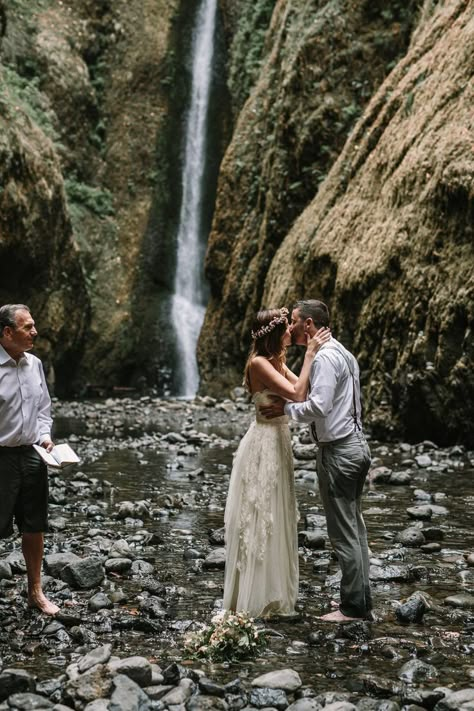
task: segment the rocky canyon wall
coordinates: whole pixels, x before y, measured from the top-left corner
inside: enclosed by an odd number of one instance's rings
[[[374,18],[375,6],[359,4],[351,15],[334,13],[337,3],[327,3],[309,18],[295,11],[295,3],[277,2],[268,39],[268,53],[257,83],[240,115],[234,137],[223,162],[215,219],[208,252],[208,272],[212,287],[212,297],[200,343],[200,356],[205,384],[215,382],[215,372],[221,373],[223,382],[237,382],[244,362],[251,317],[258,307],[288,304],[300,297],[323,298],[331,306],[334,333],[358,355],[363,373],[366,417],[375,432],[386,435],[395,426],[396,433],[416,439],[428,437],[443,441],[472,441],[474,380],[472,375],[474,154],[473,143],[474,2],[456,1],[424,4],[408,49],[373,95],[330,171],[331,159],[340,146],[326,139],[328,129],[355,105],[362,109],[357,93],[366,85],[370,94],[388,67],[382,64],[381,25],[386,7]],[[392,17],[385,40],[395,56],[397,50],[390,43],[403,26]],[[320,158],[330,152],[327,163]]]

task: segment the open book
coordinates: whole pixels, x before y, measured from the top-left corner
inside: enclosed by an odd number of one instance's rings
[[[44,447],[34,444],[33,446],[40,455],[47,465],[56,468],[61,468],[80,461],[80,459],[70,446],[67,443],[55,445],[51,451],[48,453]]]

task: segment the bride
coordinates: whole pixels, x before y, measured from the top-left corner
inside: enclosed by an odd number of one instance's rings
[[[294,488],[293,460],[288,418],[284,416],[268,420],[259,414],[259,407],[268,402],[272,394],[294,401],[304,401],[308,388],[310,367],[316,352],[330,337],[329,329],[320,329],[308,342],[303,365],[299,378],[285,365],[286,348],[291,344],[291,329],[288,324],[286,308],[259,311],[251,334],[253,343],[245,368],[244,381],[251,394],[256,410],[256,416],[242,440],[236,453],[230,481],[225,514],[226,561],[223,606],[225,610],[246,612],[252,616],[294,615],[298,589],[297,509]]]

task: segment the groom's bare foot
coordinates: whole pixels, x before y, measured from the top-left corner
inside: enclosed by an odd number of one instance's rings
[[[56,605],[47,599],[43,592],[42,591],[38,592],[29,594],[28,599],[28,603],[29,607],[37,609],[44,614],[48,615],[53,616],[58,613],[60,608]]]
[[[351,617],[344,615],[339,609],[332,612],[326,614],[317,618],[326,622],[341,623],[364,619],[362,618]]]

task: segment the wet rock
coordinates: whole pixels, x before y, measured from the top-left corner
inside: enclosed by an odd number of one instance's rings
[[[89,599],[88,606],[91,611],[96,612],[102,609],[109,609],[113,608],[113,602],[105,593],[99,592]]]
[[[322,645],[325,641],[326,638],[324,632],[321,630],[317,630],[312,632],[308,635],[308,642],[310,646],[318,646]]]
[[[127,676],[123,675],[118,675],[113,678],[113,691],[109,705],[109,711],[147,711],[150,707],[150,701],[148,697],[140,687],[131,679]]]
[[[437,669],[432,665],[426,663],[418,659],[411,659],[403,665],[399,673],[398,677],[403,681],[410,684],[421,681],[435,679],[438,675]]]
[[[400,685],[390,679],[382,677],[381,675],[376,675],[365,674],[360,677],[365,691],[373,696],[385,698],[398,695],[400,690]]]
[[[395,540],[401,544],[406,547],[418,547],[425,543],[425,538],[423,533],[421,529],[413,527],[410,527],[398,533]]]
[[[466,593],[460,593],[453,595],[449,596],[444,599],[444,603],[449,606],[464,609],[474,610],[474,595]]]
[[[299,544],[311,549],[323,549],[325,546],[325,538],[320,532],[313,530],[308,531],[301,531],[298,536]]]
[[[214,545],[223,546],[225,543],[225,527],[213,530],[209,533],[209,542]]]
[[[139,575],[143,576],[146,575],[151,575],[154,571],[154,565],[145,560],[137,559],[132,562],[131,568],[131,572],[135,575]]]
[[[288,707],[287,711],[319,711],[323,709],[323,705],[314,698],[308,697],[304,697],[297,700]]]
[[[64,692],[66,702],[71,701],[74,703],[77,701],[82,702],[90,702],[96,699],[105,697],[109,695],[112,688],[112,683],[110,678],[106,672],[106,667],[102,664],[97,664],[75,679],[71,679],[66,685]]]
[[[253,688],[249,694],[249,704],[257,708],[272,707],[281,711],[287,708],[289,704],[288,699],[285,692],[281,689],[261,688]]]
[[[308,513],[305,518],[305,524],[307,528],[326,529],[326,517],[321,514],[312,513]]]
[[[393,472],[393,470],[385,466],[381,466],[373,468],[369,472],[369,480],[373,482],[383,483],[387,483],[389,482]]]
[[[190,698],[186,704],[186,711],[206,711],[211,710],[224,711],[228,711],[228,704],[224,699],[206,695],[195,695]]]
[[[443,687],[434,690],[444,693],[444,697],[438,702],[434,708],[434,711],[458,711],[463,708],[470,709],[474,708],[474,688],[468,688],[457,691],[453,691],[452,689]]]
[[[226,688],[222,685],[217,683],[206,677],[199,678],[199,689],[203,694],[207,695],[220,697],[224,697],[226,693]]]
[[[165,684],[171,684],[175,686],[183,679],[187,678],[191,678],[193,681],[198,682],[200,677],[191,669],[189,669],[175,662],[167,666],[163,671],[163,678]]]
[[[388,581],[392,580],[397,581],[409,581],[413,579],[413,575],[412,570],[409,566],[395,565],[380,566],[371,564],[369,576],[371,581]]]
[[[35,693],[19,693],[13,694],[8,698],[8,703],[10,707],[24,711],[33,711],[35,710],[53,708],[53,703],[48,699]]]
[[[25,671],[20,669],[11,668],[3,670],[0,674],[0,701],[3,701],[13,694],[18,693],[34,693],[36,689],[36,684],[35,679],[32,675]]]
[[[283,670],[268,672],[256,678],[252,681],[252,687],[260,687],[272,689],[281,689],[288,692],[293,692],[302,686],[302,682],[298,673],[291,669],[283,669]]]
[[[432,460],[430,456],[426,454],[419,454],[414,457],[415,461],[419,468],[426,468],[432,465]]]
[[[91,651],[77,660],[77,668],[79,673],[82,674],[93,667],[98,664],[105,664],[109,661],[112,651],[112,644],[105,644]]]
[[[127,658],[109,662],[108,667],[109,670],[112,675],[122,674],[128,677],[141,687],[149,686],[152,682],[152,667],[150,663],[145,657],[139,656],[133,656]]]
[[[180,679],[179,685],[166,694],[161,700],[165,706],[174,706],[180,704],[185,704],[187,700],[191,697],[195,689],[195,684],[191,679],[187,678]]]
[[[60,553],[55,553],[46,555],[43,561],[45,572],[55,578],[60,578],[61,572],[68,564],[76,563],[81,560],[79,556],[71,552],[62,552]]]
[[[403,623],[421,623],[427,608],[425,601],[421,595],[417,595],[415,594],[409,598],[406,602],[402,604],[396,609],[395,614],[398,622]]]
[[[170,691],[174,688],[172,685],[165,685],[157,684],[159,685],[148,686],[143,689],[149,698],[154,701],[158,701]]]
[[[425,505],[418,505],[416,506],[410,507],[406,509],[408,516],[411,518],[419,520],[428,520],[432,518],[433,512],[432,507]]]
[[[225,568],[226,552],[225,548],[219,548],[212,551],[205,559],[203,563],[203,567],[207,569]]]
[[[61,579],[68,583],[71,587],[81,589],[90,589],[99,585],[104,577],[104,571],[101,560],[96,557],[90,556],[68,564],[60,572]]]
[[[150,596],[140,602],[140,610],[148,615],[153,618],[158,619],[164,618],[167,614],[164,606],[164,602],[162,599],[155,596]]]
[[[408,472],[404,471],[398,472],[393,472],[388,483],[393,486],[404,486],[410,484],[412,479],[412,475]]]
[[[437,542],[428,542],[430,543],[423,544],[420,548],[423,552],[428,553],[436,553],[440,551],[441,551],[441,544]]]
[[[84,708],[84,711],[109,711],[109,699],[97,699],[87,704]],[[58,711],[57,706],[54,706],[53,711]],[[66,707],[63,708],[66,709]]]
[[[3,560],[0,560],[0,580],[8,580],[12,578],[13,572],[12,574],[12,569],[9,563]]]
[[[421,689],[407,688],[403,690],[402,697],[402,701],[403,705],[414,704],[426,709],[431,709],[435,706],[437,702],[444,698],[444,694],[442,690],[428,689]]]
[[[293,447],[293,454],[296,459],[305,460],[312,460],[316,458],[316,445],[312,444],[313,445],[304,445],[300,444]]]
[[[105,569],[106,573],[110,573],[123,574],[128,572],[132,567],[132,560],[127,558],[119,558],[117,557],[106,560],[105,565]]]
[[[436,526],[426,526],[421,530],[424,536],[427,541],[441,541],[444,537],[444,533],[442,529]]]
[[[415,499],[422,501],[431,502],[432,500],[432,495],[428,492],[425,491],[421,489],[415,489],[413,493]]]
[[[466,561],[468,565],[468,566],[473,567],[474,565],[474,553],[470,553],[470,554],[466,556]]]
[[[188,549],[183,552],[183,558],[186,560],[193,560],[204,559],[207,555],[202,551],[195,549],[190,548],[192,549]]]
[[[120,559],[124,558],[133,560],[135,556],[130,547],[127,541],[123,539],[118,540],[113,542],[108,554],[109,559],[112,558],[116,558]]]
[[[8,563],[10,565],[11,569],[14,574],[18,573],[23,574],[26,572],[26,566],[25,561],[23,555],[20,551],[13,551],[4,558],[4,562]]]
[[[336,702],[329,704],[324,707],[326,711],[357,711],[357,707],[351,703],[347,701],[339,701],[341,702]]]
[[[340,632],[338,629],[338,634],[345,639],[347,639],[361,643],[372,638],[372,630],[370,624],[366,621],[355,621],[344,624],[340,626]]]

